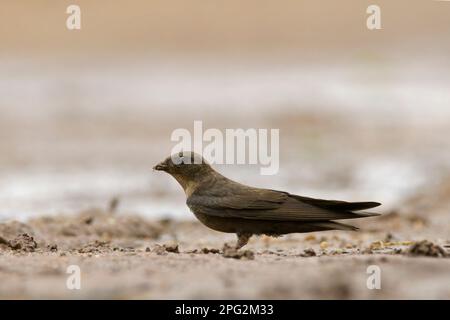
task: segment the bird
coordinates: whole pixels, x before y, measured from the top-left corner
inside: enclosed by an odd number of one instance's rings
[[[253,235],[264,235],[276,237],[292,233],[300,233],[333,230],[355,231],[359,228],[349,225],[334,221],[335,220],[371,217],[380,214],[360,211],[380,206],[380,202],[349,202],[337,200],[328,200],[312,198],[293,194],[283,191],[252,187],[234,181],[217,172],[201,155],[190,151],[183,151],[172,155],[153,167],[154,170],[167,172],[181,185],[185,193],[187,206],[201,223],[213,230],[226,233],[234,233],[238,236],[235,248],[238,250],[245,246]]]

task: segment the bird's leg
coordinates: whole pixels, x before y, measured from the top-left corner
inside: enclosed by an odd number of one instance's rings
[[[236,245],[236,249],[240,249],[241,248],[247,244],[252,235],[253,234],[247,233],[237,233],[238,240],[237,241]]]

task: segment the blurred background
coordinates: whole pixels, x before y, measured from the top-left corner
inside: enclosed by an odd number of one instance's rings
[[[158,217],[172,216],[187,219],[193,218],[185,206],[184,194],[172,178],[151,170],[153,165],[169,155],[174,143],[170,141],[171,132],[179,127],[193,131],[193,120],[202,120],[204,128],[280,128],[280,172],[274,176],[260,176],[258,166],[217,166],[221,172],[241,182],[316,197],[381,201],[383,212],[411,211],[432,221],[444,235],[449,228],[450,176],[450,3],[427,0],[340,0],[161,1],[128,0],[106,1],[1,0],[0,16],[0,220],[21,219],[42,214],[71,213],[93,207],[105,207],[113,197],[120,198],[119,211]],[[366,29],[367,8],[371,3],[381,6],[382,31]],[[66,7],[74,3],[81,7],[81,31],[66,29]]]

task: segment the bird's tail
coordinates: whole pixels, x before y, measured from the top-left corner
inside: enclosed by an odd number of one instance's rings
[[[356,215],[355,216],[354,218],[360,218],[376,216],[380,216],[382,214],[370,212],[351,212]]]
[[[354,226],[341,223],[333,221],[320,221],[318,222],[314,222],[314,225],[324,230],[337,230],[352,231],[356,231],[360,229]]]

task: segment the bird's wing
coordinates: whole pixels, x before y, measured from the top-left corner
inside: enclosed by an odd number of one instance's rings
[[[347,209],[332,208],[332,203],[340,203],[335,206],[346,208],[343,202],[332,201],[328,203],[324,200],[317,199],[317,205],[313,203],[315,199],[305,198],[310,200],[303,201],[301,197],[292,195],[288,193],[274,190],[252,188],[248,187],[237,187],[227,191],[226,195],[216,194],[210,189],[203,193],[195,193],[188,198],[187,203],[190,208],[195,212],[197,210],[205,214],[222,217],[229,217],[249,219],[291,221],[315,221],[356,218],[374,215],[367,213],[355,213],[351,212]],[[321,204],[327,203],[328,207]],[[349,207],[351,203],[347,203]]]
[[[375,202],[349,202],[337,200],[330,200],[318,199],[306,197],[295,195],[290,195],[290,196],[303,202],[323,208],[334,210],[357,211],[377,207],[381,205],[381,203]]]

